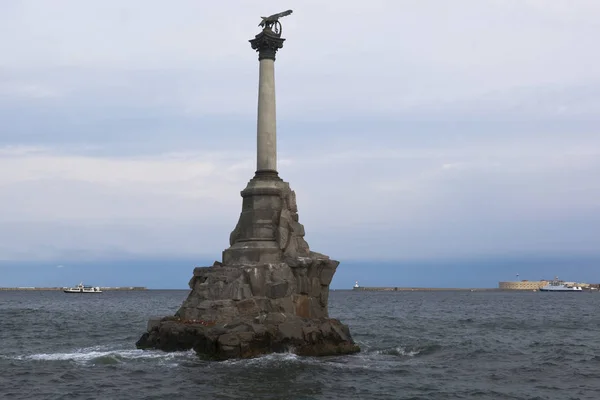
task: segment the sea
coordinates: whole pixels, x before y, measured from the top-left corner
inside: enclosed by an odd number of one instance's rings
[[[216,362],[201,361],[192,351],[171,353],[137,350],[134,344],[144,331],[149,316],[173,315],[188,294],[185,290],[109,291],[94,295],[65,294],[59,291],[0,291],[0,399],[421,399],[595,399],[600,399],[600,293],[483,292],[453,291],[431,292],[360,292],[335,290],[330,293],[330,315],[349,325],[352,335],[363,351],[354,355],[315,358],[297,356],[290,353],[267,355],[253,359]]]

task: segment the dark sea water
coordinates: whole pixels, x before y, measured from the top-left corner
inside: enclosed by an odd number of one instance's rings
[[[600,293],[428,292],[368,292],[332,291],[330,298],[330,314],[348,324],[354,337],[364,351],[356,355],[320,358],[304,358],[289,354],[270,355],[250,360],[207,362],[198,360],[192,352],[170,353],[136,350],[134,343],[144,331],[149,316],[173,314],[187,295],[187,291],[148,291],[144,292],[106,292],[99,295],[72,295],[59,292],[0,292],[0,398],[17,399],[399,399],[600,399]]]

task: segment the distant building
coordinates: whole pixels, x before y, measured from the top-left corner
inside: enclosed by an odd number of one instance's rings
[[[535,281],[523,280],[521,281],[511,281],[499,282],[499,288],[503,290],[538,290],[550,282],[546,280]]]

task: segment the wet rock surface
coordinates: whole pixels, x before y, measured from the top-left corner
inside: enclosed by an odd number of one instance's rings
[[[141,337],[136,344],[139,349],[159,349],[165,351],[181,351],[193,349],[200,357],[213,360],[224,360],[234,358],[250,358],[275,352],[290,352],[305,356],[320,356],[346,354],[358,352],[359,348],[353,342],[347,326],[335,319],[304,319],[288,314],[275,313],[262,316],[262,322],[258,318],[254,322],[244,321],[233,321],[228,324],[209,326],[198,322],[192,323],[173,317],[164,318]]]

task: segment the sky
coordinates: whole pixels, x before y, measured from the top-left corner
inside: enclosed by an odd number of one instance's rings
[[[596,50],[600,29],[600,2],[593,0],[462,0],[450,2],[427,0],[233,1],[226,2],[113,0],[3,0],[0,11],[0,286],[69,285],[84,280],[91,284],[136,284],[152,287],[186,287],[193,267],[218,261],[241,211],[240,193],[255,171],[258,60],[248,41],[259,32],[260,17],[291,8],[295,12],[281,20],[286,41],[276,58],[278,172],[296,191],[300,216],[310,248],[342,261],[331,287],[349,287],[356,280],[366,285],[496,286],[498,280],[535,279],[556,275],[573,280],[600,281],[600,53]]]

